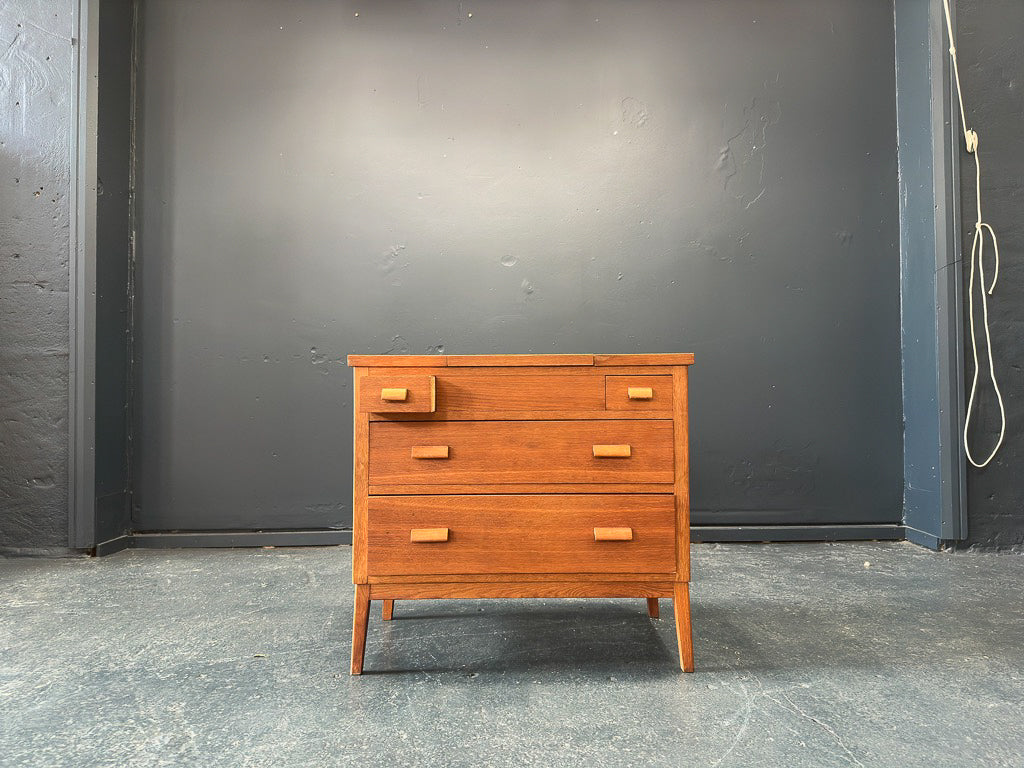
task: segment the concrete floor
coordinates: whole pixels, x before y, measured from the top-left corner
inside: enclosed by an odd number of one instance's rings
[[[447,765],[884,766],[1023,766],[1024,757],[1024,556],[975,553],[935,554],[902,542],[853,544],[705,545],[695,547],[694,620],[698,672],[683,676],[677,667],[670,603],[663,601],[661,621],[648,620],[642,600],[432,601],[397,603],[395,621],[384,624],[374,603],[363,678],[347,675],[351,614],[350,549],[128,551],[102,560],[0,560],[0,766],[180,766]]]

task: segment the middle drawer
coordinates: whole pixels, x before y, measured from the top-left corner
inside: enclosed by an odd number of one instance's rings
[[[673,483],[673,423],[666,420],[604,420],[600,421],[474,421],[452,422],[371,422],[369,426],[369,485],[423,485],[605,483]]]

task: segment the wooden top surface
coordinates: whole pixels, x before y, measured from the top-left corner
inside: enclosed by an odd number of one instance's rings
[[[694,355],[690,353],[671,353],[667,354],[619,354],[597,355],[571,354],[529,355],[348,355],[348,366],[355,367],[494,367],[527,366],[657,366],[690,365],[694,363]]]

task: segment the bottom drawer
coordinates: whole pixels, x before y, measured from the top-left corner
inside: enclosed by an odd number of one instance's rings
[[[369,497],[368,508],[368,575],[560,573],[674,573],[676,552],[674,496],[666,495],[498,495]]]

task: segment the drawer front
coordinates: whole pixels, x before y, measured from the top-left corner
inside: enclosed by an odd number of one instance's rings
[[[609,375],[605,377],[605,407],[610,410],[633,411],[655,411],[671,414],[673,407],[673,377],[663,375],[647,376]]]
[[[527,374],[515,375],[462,374],[458,375],[438,375],[438,412],[493,411],[604,411],[604,377],[592,374],[574,375]]]
[[[365,376],[359,381],[359,413],[430,413],[435,411],[435,377],[430,375],[399,375]]]
[[[673,483],[673,425],[671,421],[621,420],[594,421],[472,421],[450,422],[371,422],[369,426],[369,485],[542,484],[622,483]]]
[[[666,495],[617,495],[443,496],[372,497],[368,504],[368,574],[373,575],[419,575],[567,573],[633,573],[672,574],[675,569],[675,524],[674,497]]]

